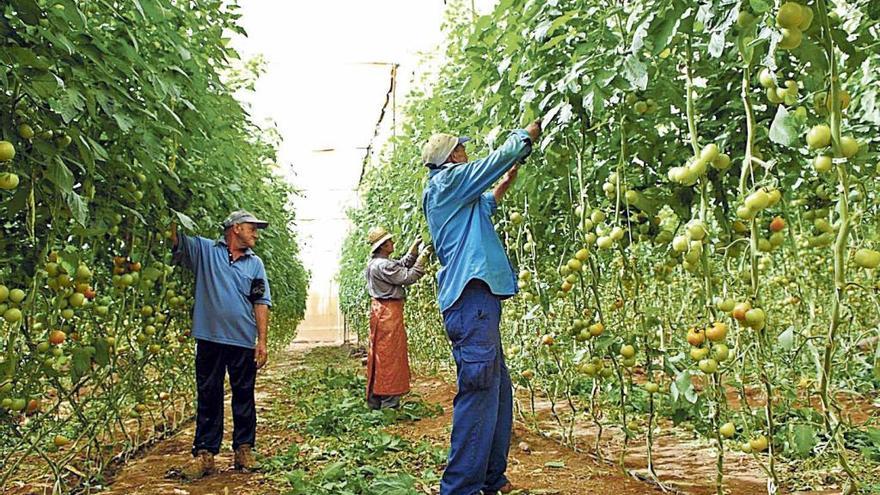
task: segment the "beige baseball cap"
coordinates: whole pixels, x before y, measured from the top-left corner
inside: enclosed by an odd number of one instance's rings
[[[449,134],[441,133],[437,133],[432,135],[422,148],[422,163],[425,165],[442,165],[447,159],[457,145],[467,143],[471,138],[464,136],[459,137]]]

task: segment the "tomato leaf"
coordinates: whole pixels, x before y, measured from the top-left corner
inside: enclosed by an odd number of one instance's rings
[[[792,446],[795,452],[800,457],[806,457],[818,443],[815,429],[813,426],[805,424],[797,424],[790,427]]]
[[[80,347],[74,349],[72,353],[71,368],[71,375],[74,383],[78,382],[80,378],[88,374],[91,368],[91,352],[86,348]]]
[[[781,145],[791,147],[798,141],[799,130],[797,122],[793,115],[788,112],[784,105],[779,105],[770,129],[769,134],[770,139],[774,142]]]
[[[411,476],[405,473],[398,473],[379,476],[371,483],[370,488],[375,493],[379,493],[393,495],[407,495],[415,492],[415,479]]]
[[[794,326],[790,326],[779,335],[777,340],[782,348],[787,351],[791,351],[793,347],[794,341]]]
[[[52,97],[57,92],[59,88],[63,87],[63,81],[54,74],[50,72],[43,72],[31,77],[29,86],[35,96],[45,99]]]
[[[663,51],[669,44],[674,35],[678,30],[684,10],[684,2],[678,3],[677,1],[674,6],[655,18],[651,31],[653,32],[653,54],[656,55]]]
[[[8,48],[8,56],[13,61],[22,67],[44,70],[48,70],[50,66],[49,61],[43,57],[39,56],[30,49],[22,47],[13,46]]]
[[[95,340],[93,345],[95,349],[95,354],[94,358],[96,363],[100,366],[105,366],[109,365],[110,361],[110,348],[109,344],[106,339],[100,338]]]
[[[74,178],[72,173],[63,162],[61,158],[56,156],[51,162],[46,172],[46,178],[56,185],[59,191],[66,192],[72,192]]]
[[[50,108],[59,114],[65,123],[69,123],[77,117],[85,108],[85,100],[80,92],[71,88],[69,88],[59,94],[58,97],[50,100]]]
[[[623,62],[623,75],[632,86],[637,89],[643,91],[647,88],[648,78],[647,67],[644,63],[640,61],[636,55],[630,53]]]
[[[178,220],[182,226],[191,231],[196,231],[197,227],[194,221],[187,215],[181,212],[171,209],[172,212],[177,216]]]
[[[670,386],[670,392],[674,401],[679,401],[682,397],[689,403],[694,404],[698,401],[698,397],[692,383],[690,371],[684,370],[678,374],[674,382]]]
[[[12,0],[12,4],[17,12],[19,18],[25,23],[31,25],[37,25],[43,12],[35,0]]]
[[[88,214],[88,208],[80,195],[72,191],[62,191],[61,193],[65,201],[72,216],[81,226],[85,227],[86,225]]]
[[[749,3],[753,11],[757,14],[761,14],[769,11],[772,6],[772,2],[768,2],[767,0],[749,0]]]

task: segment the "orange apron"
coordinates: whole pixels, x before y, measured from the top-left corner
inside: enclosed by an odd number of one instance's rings
[[[408,359],[407,338],[404,326],[403,300],[382,300],[372,299],[370,317],[370,341],[367,364],[367,398],[372,395],[393,396],[405,394],[410,391],[410,372]]]

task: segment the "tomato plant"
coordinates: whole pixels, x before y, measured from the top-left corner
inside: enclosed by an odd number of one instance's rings
[[[430,77],[431,89],[411,94],[406,122],[376,166],[366,168],[361,186],[362,205],[350,213],[354,227],[340,269],[341,302],[348,322],[364,335],[366,310],[361,271],[367,255],[359,234],[378,222],[408,237],[426,234],[419,201],[426,174],[416,150],[433,131],[481,136],[468,154],[476,158],[500,143],[508,131],[541,116],[546,130],[494,220],[518,273],[520,294],[505,303],[502,333],[522,415],[534,428],[548,428],[539,418],[549,415],[562,441],[577,445],[576,424],[587,420],[598,437],[591,447],[602,456],[604,431],[623,431],[622,468],[628,443],[642,437],[648,446],[648,474],[661,483],[653,468],[653,437],[659,422],[690,426],[715,447],[716,492],[725,492],[724,461],[732,456],[749,456],[767,473],[769,493],[782,489],[794,475],[778,470],[779,461],[794,462],[817,454],[826,473],[839,469],[831,482],[849,494],[876,480],[865,474],[877,465],[849,440],[872,430],[870,422],[848,423],[839,401],[846,389],[856,396],[873,397],[880,380],[878,274],[877,137],[880,126],[877,68],[880,64],[876,2],[853,1],[845,8],[827,0],[772,2],[701,2],[642,0],[611,4],[589,0],[538,2],[502,0],[491,13],[478,17],[450,15],[445,64]],[[411,353],[431,368],[448,365],[449,353],[437,304],[434,280],[410,290],[407,307]],[[539,398],[550,402],[550,411],[540,409]]]
[[[274,172],[277,138],[254,125],[232,94],[256,74],[235,65],[237,54],[228,47],[223,33],[238,31],[236,7],[213,1],[180,2],[159,1],[112,4],[100,2],[17,0],[0,5],[0,262],[0,487],[38,458],[49,465],[43,472],[23,474],[53,477],[56,487],[97,477],[115,455],[130,453],[189,414],[193,392],[193,344],[188,340],[193,291],[191,276],[172,266],[168,228],[173,220],[194,234],[218,238],[222,219],[232,210],[245,207],[271,222],[257,248],[267,267],[275,303],[273,337],[278,346],[288,342],[304,312],[307,275],[299,259],[296,239],[289,227],[296,217],[287,206],[292,189]]]

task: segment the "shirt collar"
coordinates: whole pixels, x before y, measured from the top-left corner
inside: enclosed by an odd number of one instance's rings
[[[457,163],[447,162],[447,163],[438,167],[434,167],[429,169],[429,177],[432,177],[441,172],[447,170],[451,169],[457,166],[465,164],[466,163]]]
[[[228,245],[224,238],[221,237],[215,241],[215,246],[221,245],[228,250]],[[246,248],[246,249],[243,254],[246,256],[250,256],[255,254],[251,248]]]

